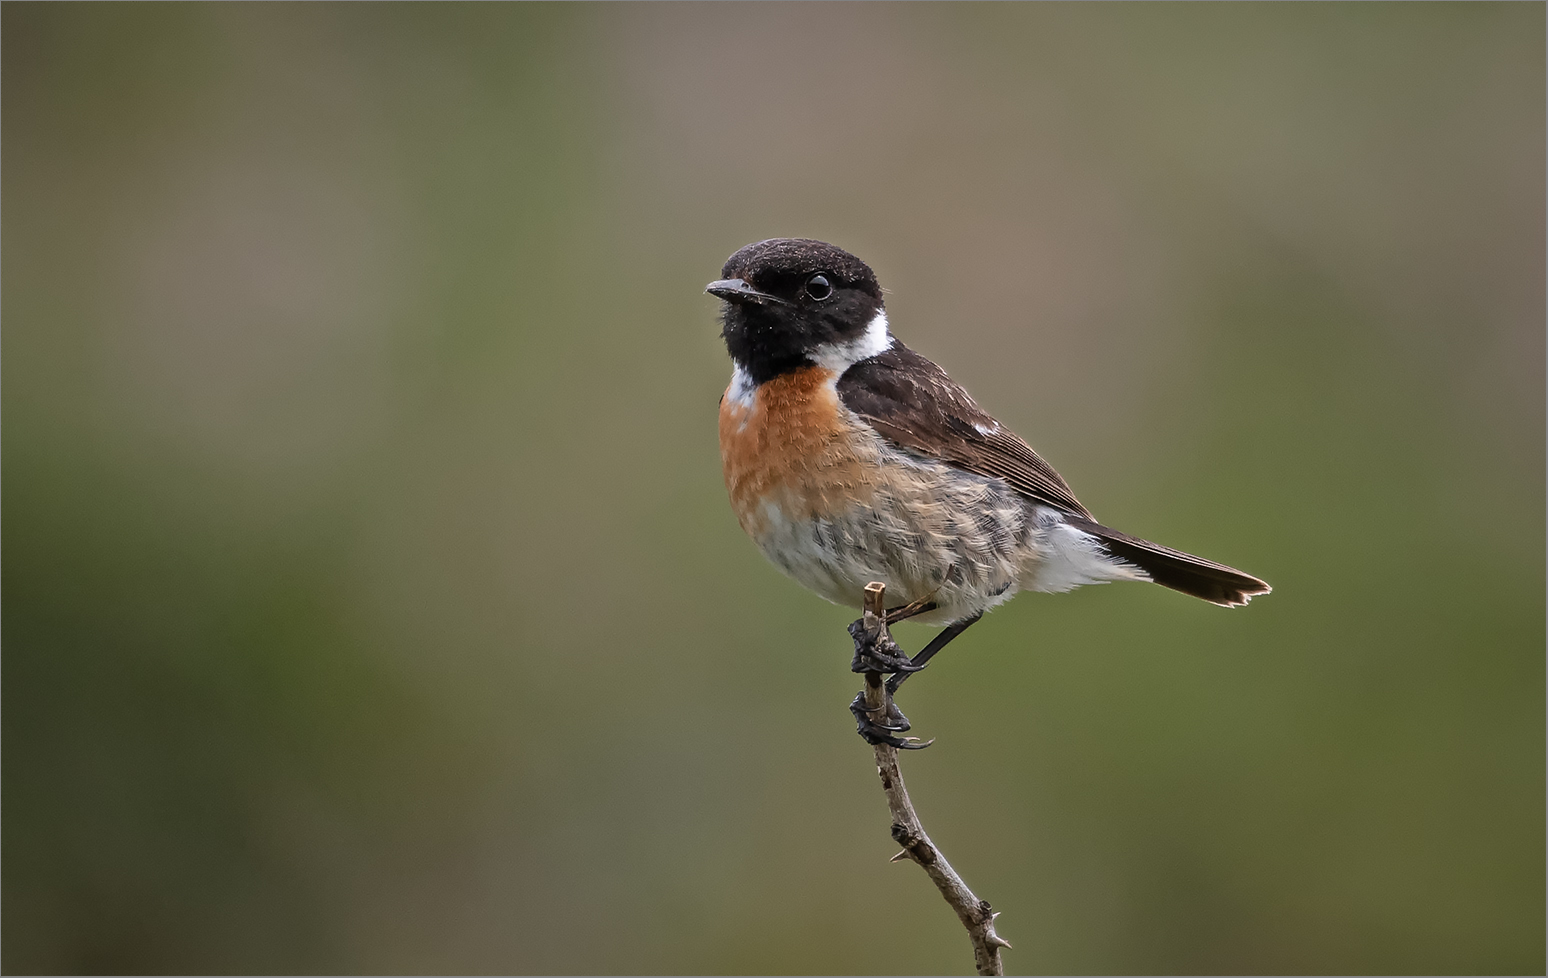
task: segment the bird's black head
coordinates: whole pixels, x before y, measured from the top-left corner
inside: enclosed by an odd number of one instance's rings
[[[705,291],[723,300],[723,336],[731,357],[756,385],[801,366],[830,361],[841,371],[848,363],[886,348],[870,349],[887,336],[882,293],[872,270],[860,259],[830,244],[810,239],[782,238],[747,245],[730,256],[722,270],[723,279],[710,283]]]

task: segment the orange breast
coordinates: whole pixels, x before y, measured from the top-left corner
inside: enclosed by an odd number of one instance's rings
[[[750,403],[734,400],[729,388],[720,406],[719,430],[724,476],[734,512],[745,531],[755,538],[762,537],[774,512],[787,521],[804,521],[869,503],[875,491],[875,451],[862,429],[841,410],[834,387],[834,373],[814,365],[778,377],[756,388]]]

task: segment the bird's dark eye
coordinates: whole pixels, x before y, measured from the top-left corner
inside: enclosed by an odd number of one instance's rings
[[[832,293],[833,289],[827,277],[821,274],[813,275],[807,282],[804,290],[812,299],[820,301],[829,297]]]

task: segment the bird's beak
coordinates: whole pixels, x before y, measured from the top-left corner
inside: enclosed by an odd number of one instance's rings
[[[742,303],[790,305],[787,301],[776,296],[755,290],[747,281],[737,278],[713,281],[706,286],[705,292],[728,302]]]

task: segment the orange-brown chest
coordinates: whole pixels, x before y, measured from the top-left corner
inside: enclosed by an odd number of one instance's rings
[[[865,430],[838,404],[833,371],[815,366],[784,374],[757,387],[748,396],[734,397],[735,385],[723,397],[720,408],[719,431],[724,476],[733,509],[744,530],[758,539],[776,518],[796,523],[832,514],[869,502],[875,487],[875,450]]]

